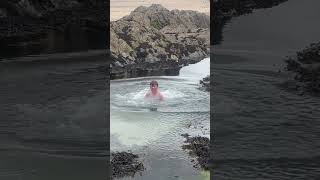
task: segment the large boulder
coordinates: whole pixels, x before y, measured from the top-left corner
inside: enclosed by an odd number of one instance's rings
[[[131,14],[116,21],[111,22],[110,26],[111,44],[111,55],[115,61],[119,61],[119,59],[126,64],[136,64],[160,62],[164,63],[173,61],[182,64],[189,60],[193,62],[199,61],[205,57],[209,56],[210,38],[210,18],[208,15],[194,11],[178,10],[174,10],[170,11],[159,4],[154,4],[149,7],[140,6],[130,13]],[[113,62],[111,62],[113,68],[117,65]]]

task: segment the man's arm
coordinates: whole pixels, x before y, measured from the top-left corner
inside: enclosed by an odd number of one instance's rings
[[[164,99],[164,95],[163,97],[162,93],[159,93],[160,99],[160,101],[163,101]]]

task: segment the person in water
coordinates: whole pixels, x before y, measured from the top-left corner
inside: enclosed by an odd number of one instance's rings
[[[153,80],[153,81],[150,82],[150,91],[145,94],[145,98],[155,99],[161,101],[165,100],[164,99],[164,97],[160,91],[159,92],[158,82]]]

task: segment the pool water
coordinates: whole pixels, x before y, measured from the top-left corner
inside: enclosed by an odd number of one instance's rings
[[[130,151],[139,155],[142,162],[144,163],[146,170],[132,177],[122,178],[126,179],[202,179],[209,176],[193,166],[192,159],[181,147],[185,139],[180,135],[185,133],[210,137],[210,93],[199,89],[199,80],[210,74],[210,58],[207,58],[194,65],[187,66],[182,68],[179,76],[163,76],[136,78],[111,81],[110,86],[110,144],[111,152],[120,151]],[[150,80],[157,80],[159,84],[159,88],[164,96],[164,101],[156,103],[144,100],[144,96],[148,89]],[[153,110],[156,106],[156,111]]]

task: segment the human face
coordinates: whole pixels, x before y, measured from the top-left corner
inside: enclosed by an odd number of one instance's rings
[[[150,85],[150,89],[153,93],[156,92],[157,92],[158,86],[156,83],[151,83]]]

